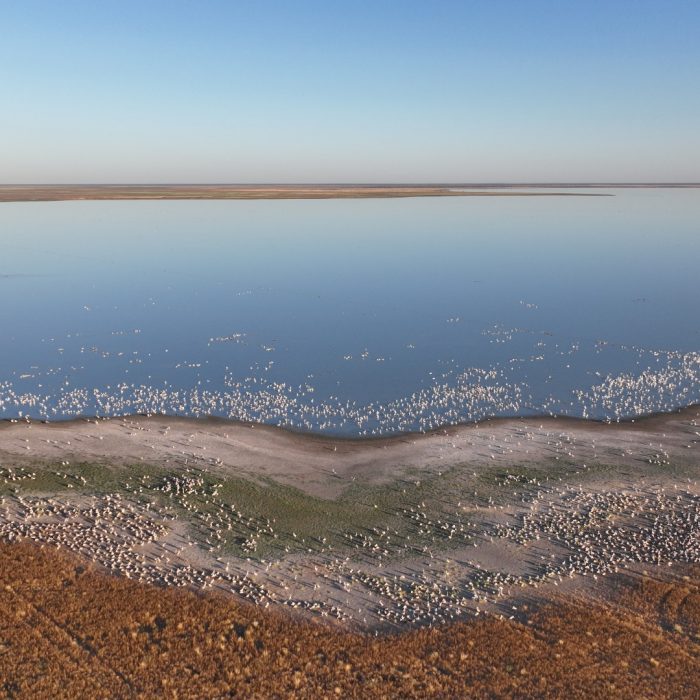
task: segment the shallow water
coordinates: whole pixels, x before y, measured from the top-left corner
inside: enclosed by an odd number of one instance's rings
[[[611,197],[498,197],[269,201],[168,201],[13,203],[0,205],[0,288],[5,303],[0,307],[0,417],[30,416],[45,418],[149,412],[223,416],[336,433],[359,434],[416,429],[498,415],[553,413],[616,419],[700,402],[700,313],[698,309],[700,190],[605,190]]]

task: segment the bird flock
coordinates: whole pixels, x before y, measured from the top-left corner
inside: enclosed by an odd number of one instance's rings
[[[499,485],[514,490],[510,506],[496,505],[477,509],[460,501],[438,511],[423,503],[386,512],[386,524],[336,531],[330,521],[324,534],[304,538],[277,525],[274,516],[249,513],[220,495],[223,485],[204,470],[192,468],[166,475],[143,475],[126,483],[119,493],[85,494],[85,478],[56,469],[52,476],[62,479],[66,490],[52,496],[24,493],[20,487],[37,479],[37,470],[3,467],[0,476],[11,490],[0,500],[0,539],[9,543],[22,538],[79,554],[107,572],[148,584],[224,591],[265,607],[278,605],[299,612],[362,627],[432,626],[475,614],[517,615],[517,592],[577,580],[595,582],[610,574],[640,565],[668,566],[678,563],[700,563],[700,500],[696,482],[600,488],[576,486],[519,474],[505,474]],[[499,564],[486,563],[479,553],[495,546]]]
[[[272,363],[257,367],[258,372],[241,378],[227,368],[220,389],[200,380],[192,386],[154,385],[122,381],[105,387],[76,387],[67,380],[50,392],[40,383],[33,388],[20,389],[21,380],[0,382],[0,416],[12,419],[28,416],[44,420],[56,420],[82,416],[114,417],[134,414],[191,416],[216,416],[248,422],[257,422],[304,431],[361,436],[387,435],[410,431],[425,431],[494,416],[539,415],[566,415],[615,421],[625,418],[666,411],[700,402],[700,353],[648,350],[620,345],[618,352],[631,353],[640,370],[603,375],[599,372],[589,372],[594,380],[587,387],[569,389],[569,394],[543,394],[552,376],[538,380],[536,391],[524,378],[526,366],[546,362],[545,356],[538,353],[527,358],[514,358],[493,367],[457,369],[453,362],[440,374],[429,373],[429,384],[393,400],[363,403],[333,394],[322,397],[312,383],[313,377],[300,384],[271,379],[266,373]],[[523,330],[495,328],[488,335],[496,343],[509,341]],[[559,352],[558,362],[567,361],[559,376],[570,370],[568,360],[581,350],[577,343]],[[174,364],[201,367],[201,361]],[[609,344],[597,343],[597,351],[604,352]],[[238,333],[222,339],[237,339]]]

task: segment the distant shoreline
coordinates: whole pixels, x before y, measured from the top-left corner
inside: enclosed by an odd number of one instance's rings
[[[0,202],[94,201],[105,200],[269,200],[292,199],[346,199],[432,197],[502,196],[613,196],[608,193],[552,192],[515,189],[516,185],[442,185],[438,186],[360,185],[67,185],[0,185]],[[534,189],[551,188],[546,185],[522,186]]]
[[[555,183],[402,183],[284,184],[215,184],[158,184],[8,184],[0,185],[0,202],[26,202],[128,200],[267,200],[294,199],[354,199],[377,198],[500,196],[514,197],[555,196],[603,197],[615,195],[609,192],[572,192],[567,190],[618,189],[700,189],[700,183],[588,183],[563,182]]]

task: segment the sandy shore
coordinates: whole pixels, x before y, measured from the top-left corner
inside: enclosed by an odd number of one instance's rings
[[[152,464],[202,466],[218,473],[270,478],[322,498],[335,498],[356,479],[369,484],[388,483],[416,470],[436,473],[464,463],[506,467],[515,463],[546,467],[552,461],[576,459],[580,462],[609,461],[621,472],[633,470],[661,451],[671,450],[681,458],[697,459],[698,437],[694,426],[700,415],[700,407],[689,407],[680,411],[618,423],[608,423],[569,418],[538,418],[496,419],[424,433],[367,439],[336,438],[292,432],[268,426],[215,419],[194,419],[159,416],[134,416],[106,419],[82,419],[49,423],[33,421],[0,421],[0,458],[7,463],[22,464],[40,460],[68,460],[118,464],[146,461]]]
[[[552,192],[529,189],[515,190],[475,189],[459,189],[437,186],[404,186],[268,185],[253,186],[239,185],[88,185],[76,186],[46,185],[39,186],[0,185],[0,202],[88,200],[154,200],[219,199],[249,200],[260,199],[307,199],[441,197],[487,196],[611,196],[594,193]]]
[[[433,625],[482,614],[518,619],[525,605],[538,604],[563,591],[600,602],[609,596],[608,577],[621,570],[634,577],[649,570],[700,563],[697,529],[700,513],[700,406],[620,424],[553,418],[500,419],[421,434],[378,439],[354,440],[296,434],[276,428],[214,420],[138,416],[59,423],[9,422],[0,423],[0,540],[30,540],[74,552],[99,569],[150,584],[215,590],[305,617],[319,617],[353,629],[396,629]]]

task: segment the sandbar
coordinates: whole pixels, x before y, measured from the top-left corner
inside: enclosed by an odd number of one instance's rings
[[[517,189],[465,188],[449,186],[320,185],[4,185],[0,185],[0,202],[21,202],[99,200],[265,200],[292,199],[346,199],[419,197],[514,196],[613,196],[608,193],[562,192],[540,191],[536,189]]]

